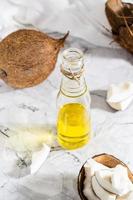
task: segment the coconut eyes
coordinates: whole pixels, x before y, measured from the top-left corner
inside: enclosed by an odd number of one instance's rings
[[[1,69],[0,70],[0,77],[4,78],[7,77],[7,74],[5,70]]]

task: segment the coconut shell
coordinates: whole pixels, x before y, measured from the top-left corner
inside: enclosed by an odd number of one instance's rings
[[[0,42],[0,78],[6,82],[6,83],[15,88],[24,88],[34,86],[40,83],[46,79],[50,74],[55,67],[57,57],[61,47],[63,47],[65,40],[68,35],[68,32],[63,38],[59,39],[55,39],[51,37],[50,37],[46,34],[39,31],[23,29],[24,30],[19,30],[10,34],[4,39]]]
[[[107,0],[105,7],[106,14],[109,22],[112,28],[112,32],[114,40],[116,41],[123,47],[133,54],[133,4],[129,3],[124,3],[120,0]]]
[[[115,157],[111,155],[107,154],[99,154],[101,155],[97,155],[92,158],[99,163],[100,163],[110,168],[114,168],[115,167],[119,164],[120,164],[127,168],[128,172],[128,175],[131,181],[133,182],[133,175],[129,168],[128,168],[126,164],[125,164],[121,161]],[[79,173],[78,180],[77,185],[78,183],[78,190],[81,200],[90,200],[86,198],[83,193],[84,184],[85,176],[85,170],[84,166],[86,163],[82,166],[82,167]]]

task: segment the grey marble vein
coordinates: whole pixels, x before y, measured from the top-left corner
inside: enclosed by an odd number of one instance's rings
[[[25,104],[22,104],[18,105],[18,107],[23,109],[27,109],[33,112],[39,111],[40,110],[36,107],[31,105],[30,106]]]

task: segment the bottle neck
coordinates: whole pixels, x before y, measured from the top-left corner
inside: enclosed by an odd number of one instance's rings
[[[60,92],[64,95],[68,97],[78,97],[82,95],[87,91],[87,87],[85,79],[83,75],[77,80],[73,79],[71,79],[63,75],[61,83]]]
[[[81,51],[77,49],[71,48],[66,50],[63,53],[62,66],[61,64],[62,79],[60,91],[65,95],[71,97],[75,97],[80,96],[86,92],[87,88],[85,80],[83,75],[84,69],[83,59],[83,55]]]

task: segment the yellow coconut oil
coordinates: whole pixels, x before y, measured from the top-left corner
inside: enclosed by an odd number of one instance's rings
[[[60,145],[68,149],[75,149],[80,147],[87,143],[90,138],[90,135],[87,133],[90,133],[91,127],[90,117],[84,105],[83,105],[79,103],[67,103],[69,104],[65,104],[60,110],[58,116],[57,128],[58,134],[58,141]]]

